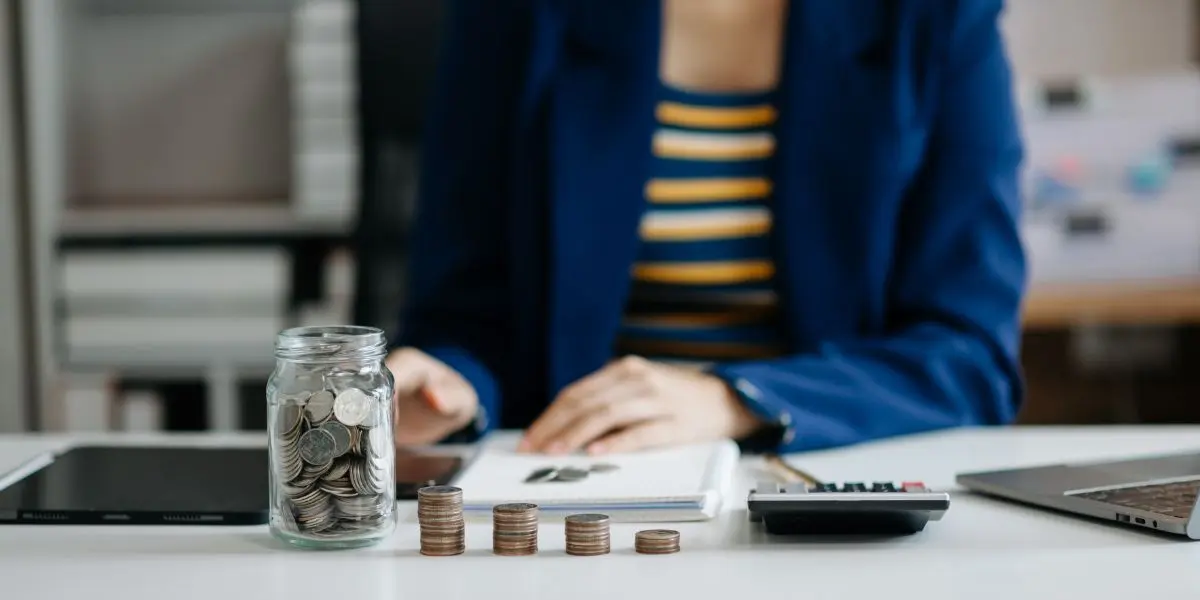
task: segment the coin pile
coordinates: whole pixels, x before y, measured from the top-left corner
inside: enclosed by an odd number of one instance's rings
[[[281,496],[279,512],[282,528],[290,532],[316,538],[339,538],[371,533],[390,521],[394,504],[394,448],[388,431],[371,429],[380,420],[381,402],[359,389],[347,389],[336,395],[330,389],[280,396],[274,417],[272,448],[276,487]]]
[[[509,556],[520,556],[536,554],[538,550],[538,505],[529,503],[512,503],[493,506],[493,552],[498,555]]]
[[[584,556],[595,556],[609,553],[610,547],[609,516],[601,514],[578,514],[568,516],[565,521],[566,551],[569,555]]]
[[[639,531],[635,536],[635,551],[640,554],[672,554],[680,551],[680,533],[674,530],[657,529]]]
[[[420,553],[430,556],[452,556],[465,553],[465,522],[462,505],[462,489],[451,486],[428,486],[418,490],[418,518],[420,530]]]

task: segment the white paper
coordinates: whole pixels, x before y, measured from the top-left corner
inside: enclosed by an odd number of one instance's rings
[[[739,452],[735,443],[728,441],[617,455],[594,457],[583,455],[559,456],[522,454],[515,451],[515,440],[506,439],[484,445],[478,457],[455,484],[463,489],[466,510],[480,511],[502,502],[534,502],[545,508],[567,505],[577,508],[592,506],[605,509],[615,519],[621,520],[614,512],[659,512],[675,518],[709,518],[719,505],[725,486],[735,469]],[[610,463],[618,466],[617,471],[592,473],[583,481],[565,482],[524,483],[524,479],[536,469],[550,466],[586,468],[595,463]]]

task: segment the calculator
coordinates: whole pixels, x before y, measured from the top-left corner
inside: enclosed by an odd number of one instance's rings
[[[951,504],[949,494],[928,489],[922,482],[875,482],[868,484],[859,482],[833,483],[794,483],[760,482],[748,495],[749,520],[762,524],[766,532],[779,535],[824,534],[908,535],[922,531],[928,522],[941,520]]]

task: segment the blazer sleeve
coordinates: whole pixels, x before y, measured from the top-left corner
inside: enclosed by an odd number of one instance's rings
[[[888,301],[887,332],[877,338],[827,344],[815,353],[761,362],[721,365],[712,372],[726,380],[758,415],[776,425],[770,434],[746,443],[754,449],[792,452],[851,444],[870,439],[958,426],[1006,424],[1014,419],[1024,392],[1019,370],[1020,306],[1026,283],[1025,257],[1019,234],[1019,169],[1023,154],[1007,59],[998,27],[1000,0],[959,0],[927,155],[902,209]]]
[[[504,354],[503,340],[508,339],[509,276],[504,224],[508,222],[507,163],[528,46],[529,2],[518,0],[455,0],[448,8],[448,19],[429,116],[425,126],[416,212],[412,232],[406,297],[395,345],[417,347],[455,368],[473,385],[482,409],[469,434],[485,432],[499,415],[501,399],[497,377]]]

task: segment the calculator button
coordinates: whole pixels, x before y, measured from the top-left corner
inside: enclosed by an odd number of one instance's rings
[[[812,488],[812,492],[838,492],[837,484],[833,483],[823,483]]]
[[[866,492],[867,490],[865,484],[858,482],[848,482],[843,485],[842,492]]]
[[[874,482],[870,491],[875,492],[893,492],[897,491],[893,483],[891,482]]]
[[[923,492],[928,491],[923,483],[924,482],[915,481],[913,482],[903,482],[902,487],[903,491],[908,492]]]

